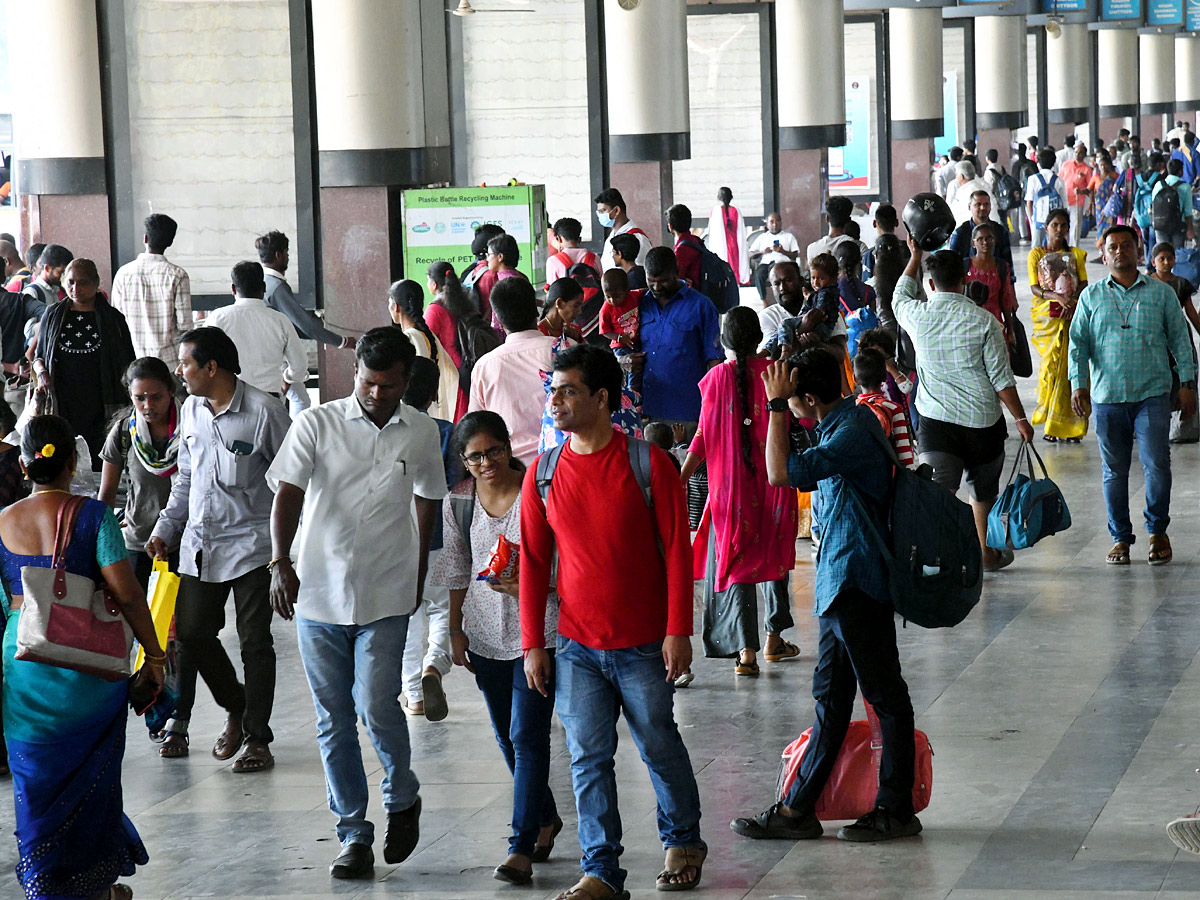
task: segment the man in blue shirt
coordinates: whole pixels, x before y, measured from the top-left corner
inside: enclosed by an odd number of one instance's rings
[[[1196,415],[1196,370],[1187,322],[1175,292],[1165,283],[1137,271],[1138,234],[1127,224],[1107,228],[1102,243],[1110,275],[1084,289],[1071,320],[1068,374],[1072,388],[1072,406],[1077,416],[1093,414],[1102,463],[1102,480],[1109,530],[1115,543],[1105,559],[1109,565],[1130,565],[1130,548],[1135,538],[1130,518],[1128,480],[1135,438],[1145,477],[1145,520],[1149,537],[1149,565],[1170,563],[1173,551],[1167,534],[1172,483],[1169,434],[1172,405],[1172,356],[1180,383],[1178,402],[1184,419]]]
[[[719,336],[719,314],[709,299],[680,280],[675,254],[669,247],[655,247],[646,253],[645,266],[648,288],[639,305],[639,335],[643,350],[643,414],[652,419],[695,425],[699,418],[701,400],[698,383],[707,371],[725,358]]]
[[[857,685],[878,716],[883,741],[875,809],[837,834],[843,841],[870,842],[915,835],[923,828],[912,807],[915,749],[913,708],[901,671],[885,563],[871,535],[870,525],[885,533],[883,512],[892,472],[881,428],[870,409],[842,396],[841,364],[831,352],[815,347],[793,356],[788,363],[773,363],[764,374],[770,416],[766,450],[767,473],[770,484],[819,491],[822,542],[817,560],[814,613],[819,617],[818,665],[812,682],[817,714],[798,774],[782,800],[752,818],[734,819],[731,830],[748,838],[815,839],[823,833],[814,808],[829,779],[849,726]],[[817,419],[816,445],[802,452],[789,451],[788,401],[799,416]]]

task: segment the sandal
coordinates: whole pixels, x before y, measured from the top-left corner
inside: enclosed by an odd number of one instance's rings
[[[223,761],[228,760],[236,754],[244,742],[244,733],[240,724],[237,720],[230,718],[215,742],[212,751],[214,758]]]
[[[1116,565],[1125,566],[1130,565],[1130,553],[1129,544],[1118,541],[1113,546],[1106,558],[1107,565]]]
[[[1049,443],[1055,443],[1059,440],[1055,437],[1047,434],[1043,434],[1042,440]]]
[[[238,774],[255,773],[267,770],[273,767],[275,761],[273,756],[270,752],[267,743],[252,739],[246,743],[246,747],[243,753],[233,764],[232,771]]]
[[[525,885],[531,883],[533,875],[532,868],[521,868],[510,863],[524,859],[528,861],[528,858],[517,854],[510,854],[506,861],[495,868],[493,877],[497,880],[516,885]]]
[[[531,858],[531,863],[538,863],[545,862],[549,857],[552,851],[557,837],[564,827],[564,822],[560,817],[556,816],[554,823],[552,823],[548,844],[537,843]]]
[[[117,883],[110,888],[108,896],[110,900],[132,900],[133,896],[132,890],[128,885]]]
[[[767,662],[776,662],[795,657],[800,655],[800,648],[794,643],[787,641],[781,641],[778,648],[775,653],[764,651],[764,657]]]
[[[167,759],[186,758],[189,754],[189,738],[187,734],[172,730],[164,731],[164,737],[159,748],[159,754],[161,758]]]
[[[618,891],[599,879],[585,874],[573,887],[557,895],[553,900],[630,900],[630,895],[628,891]]]
[[[735,675],[740,676],[747,676],[754,677],[759,675],[760,670],[757,661],[748,663],[744,663],[739,659],[735,666]]]
[[[1170,562],[1173,557],[1173,553],[1170,541],[1167,535],[1164,534],[1160,535],[1151,535],[1148,557],[1148,561],[1149,565],[1154,566],[1164,565]]]
[[[707,855],[707,847],[703,845],[694,847],[672,847],[667,849],[663,870],[656,878],[656,889],[660,891],[685,891],[698,887],[701,881],[703,865]],[[694,870],[694,877],[687,881],[678,880],[687,874],[689,869]]]

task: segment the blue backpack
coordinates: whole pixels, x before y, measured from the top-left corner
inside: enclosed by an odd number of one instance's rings
[[[1173,273],[1187,280],[1194,286],[1200,284],[1200,250],[1189,248],[1181,248],[1175,252],[1175,263]]]
[[[1007,484],[990,511],[987,524],[987,546],[997,550],[1017,550],[1031,547],[1044,537],[1068,529],[1071,524],[1071,517],[1065,500],[1059,488],[1048,476],[1043,461],[1030,443],[1022,441],[1016,454]],[[1042,478],[1036,479],[1033,464],[1035,458],[1041,470]],[[1022,461],[1026,464],[1027,473],[1019,473]]]

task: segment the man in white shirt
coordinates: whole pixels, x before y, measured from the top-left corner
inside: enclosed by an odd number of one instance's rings
[[[956,164],[956,178],[948,187],[946,198],[947,202],[955,216],[955,222],[962,222],[970,217],[970,204],[972,194],[978,191],[986,191],[991,201],[991,210],[996,208],[995,198],[990,186],[983,178],[979,177],[975,167],[970,161],[964,160]]]
[[[797,264],[790,260],[783,260],[772,267],[770,274],[772,293],[772,302],[766,306],[759,315],[762,340],[759,347],[760,352],[766,348],[767,343],[774,337],[785,320],[798,315],[804,303],[800,271]]]
[[[807,271],[809,262],[821,253],[832,253],[839,244],[853,239],[845,233],[845,229],[851,220],[853,211],[853,202],[847,197],[839,195],[829,197],[826,202],[826,218],[829,228],[827,235],[809,244],[806,250],[804,259],[799,261],[803,271]]]
[[[627,233],[636,236],[639,242],[639,250],[635,265],[644,265],[645,255],[652,246],[649,236],[628,217],[625,202],[619,190],[615,188],[607,188],[595,198],[597,220],[601,227],[611,229],[604,243],[600,260],[602,272],[615,267],[611,241],[614,236]]]
[[[270,308],[264,303],[265,281],[261,264],[251,261],[241,261],[233,267],[231,274],[234,304],[216,310],[207,317],[203,325],[221,328],[233,341],[238,350],[242,380],[268,393],[281,398],[294,383],[302,388],[308,372],[307,355],[291,322],[284,314]]]
[[[1064,142],[1063,147],[1056,152],[1053,170],[1056,174],[1062,165],[1073,157],[1076,139],[1073,134],[1067,134],[1064,138]]]
[[[944,164],[937,169],[934,174],[936,192],[945,198],[950,185],[956,176],[955,165],[963,159],[964,152],[962,148],[956,146],[951,148],[948,154],[948,163]]]
[[[1023,195],[1030,227],[1033,247],[1039,247],[1043,244],[1045,218],[1050,209],[1057,207],[1067,208],[1067,193],[1065,182],[1054,173],[1055,153],[1051,147],[1042,147],[1037,154],[1038,171],[1027,179]],[[1057,203],[1049,194],[1049,190],[1055,190],[1058,195]]]
[[[768,294],[770,269],[776,263],[786,261],[794,261],[800,256],[800,249],[794,234],[782,230],[781,216],[776,211],[767,215],[766,224],[767,230],[754,239],[749,248],[750,261],[754,268],[753,278],[760,297],[766,303]]]
[[[430,544],[439,502],[447,492],[438,428],[431,418],[401,404],[416,353],[412,343],[398,328],[373,328],[356,343],[355,395],[307,410],[295,421],[265,478],[274,492],[270,601],[284,619],[296,619],[300,653],[317,712],[317,730],[331,811],[338,817],[337,833],[342,849],[330,868],[334,878],[355,879],[372,877],[374,826],[367,817],[369,791],[357,733],[357,720],[361,717],[383,767],[382,800],[388,818],[383,857],[392,865],[405,861],[418,843],[421,805],[418,780],[412,770],[407,722],[398,698],[403,690],[402,666],[409,616],[422,600]],[[298,564],[289,558],[303,511]]]
[[[497,283],[491,293],[492,309],[507,334],[506,342],[479,358],[472,372],[468,411],[489,410],[501,415],[509,429],[512,455],[529,466],[537,457],[546,395],[541,373],[551,371],[554,339],[538,331],[538,305],[533,287],[523,279],[509,278]]]
[[[178,337],[193,326],[189,275],[183,268],[168,261],[164,254],[172,244],[177,232],[177,223],[168,215],[152,214],[144,220],[144,252],[118,270],[112,281],[111,304],[126,317],[130,330],[135,352],[138,357],[154,356],[162,359],[173,372],[178,365]]]

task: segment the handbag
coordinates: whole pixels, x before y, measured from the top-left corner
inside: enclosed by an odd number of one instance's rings
[[[1008,346],[1010,366],[1015,377],[1030,377],[1033,373],[1033,367],[1029,342],[1024,325],[1014,313],[1008,318],[1009,330],[1014,340]]]
[[[1069,510],[1059,487],[1048,477],[1043,461],[1030,443],[1022,441],[1015,456],[1008,482],[989,513],[987,525],[987,547],[999,550],[1016,550],[1031,547],[1044,537],[1066,530],[1072,524]],[[1036,479],[1033,464],[1035,458],[1041,469],[1042,478]],[[1025,462],[1027,474],[1018,471]]]
[[[855,820],[875,809],[879,783],[879,771],[882,754],[882,739],[879,721],[871,705],[865,702],[867,720],[851,721],[828,781],[816,803],[814,811],[819,820]],[[932,787],[932,763],[933,751],[926,734],[915,729],[915,768],[912,800],[914,812],[920,812],[929,805]],[[777,794],[781,799],[785,798],[796,778],[811,735],[811,728],[805,731],[783,751]]]
[[[51,566],[22,566],[21,576],[24,599],[18,622],[16,659],[37,662],[82,672],[115,682],[126,680],[131,675],[130,656],[133,640],[132,630],[115,602],[104,588],[98,589],[92,578],[66,572],[65,557],[78,513],[87,498],[73,494],[59,508]]]

